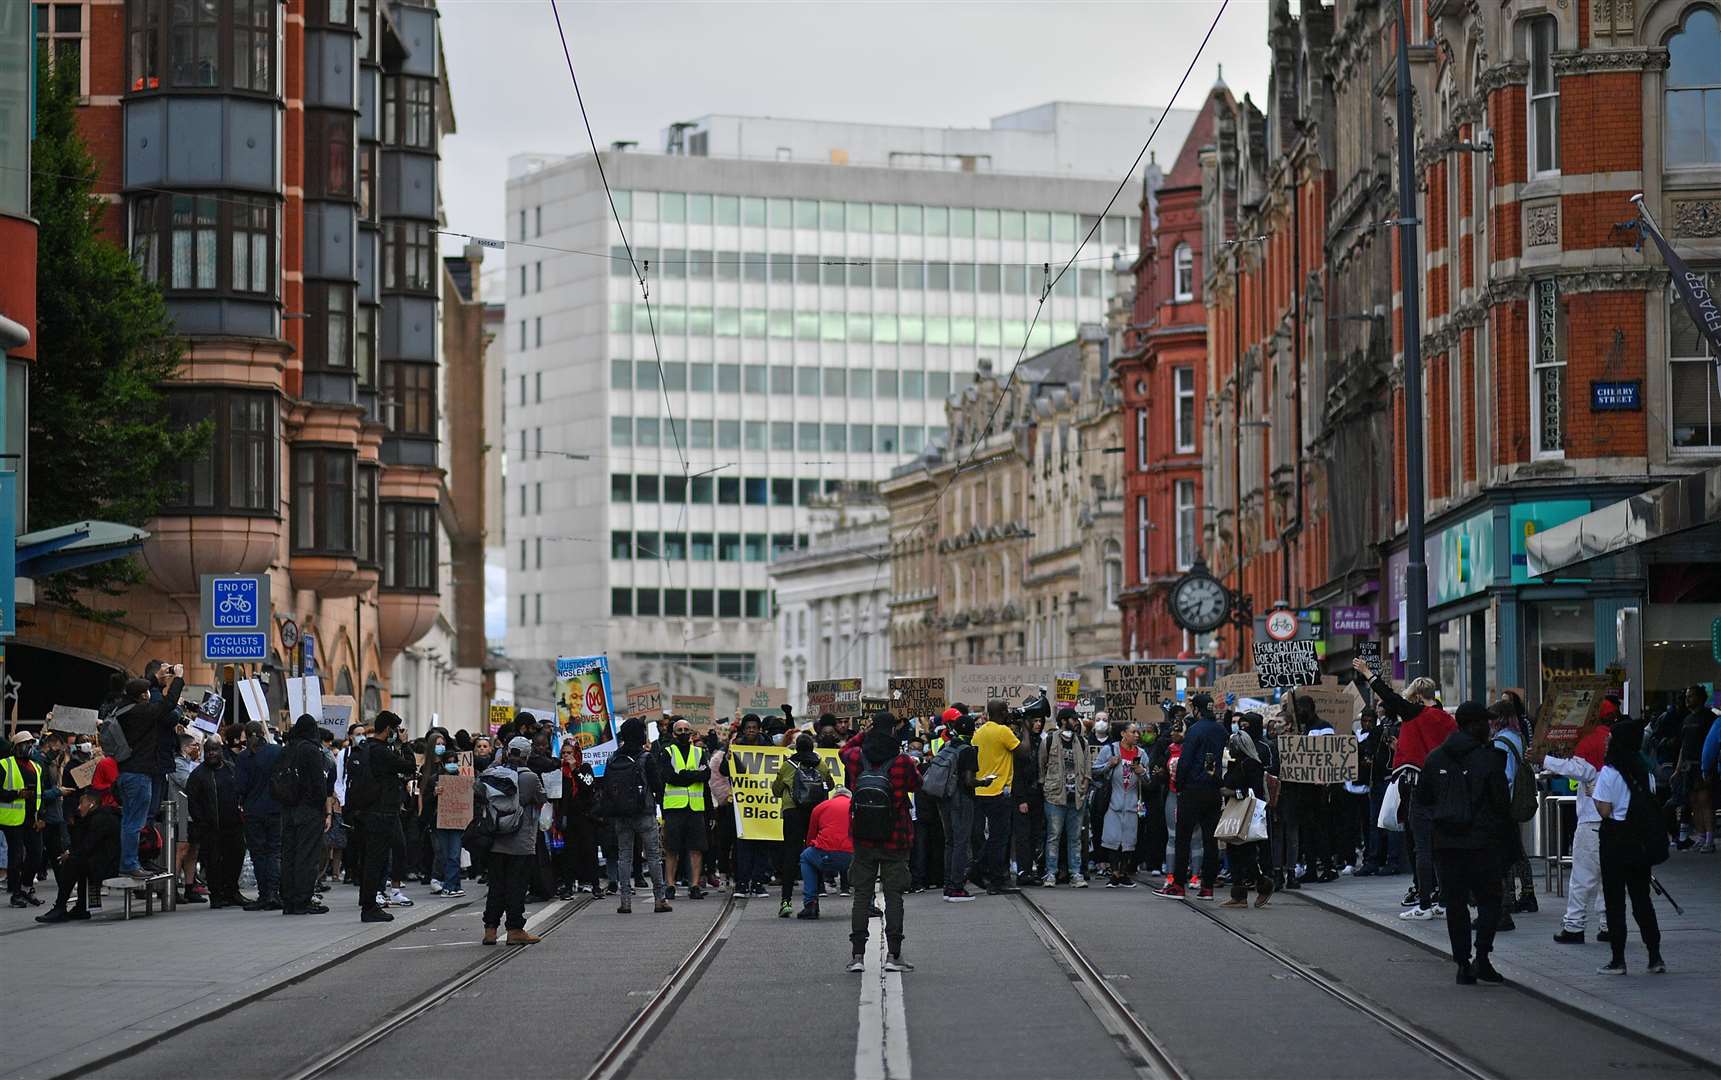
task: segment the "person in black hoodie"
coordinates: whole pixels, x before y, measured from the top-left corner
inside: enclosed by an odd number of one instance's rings
[[[189,776],[186,785],[191,841],[198,847],[207,878],[211,910],[252,902],[239,894],[237,883],[244,856],[240,795],[232,766],[227,759],[226,750],[219,738],[205,739],[202,762]]]
[[[78,802],[79,824],[74,830],[71,850],[61,855],[54,868],[59,895],[50,911],[36,917],[36,921],[50,924],[91,918],[87,904],[102,880],[115,874],[119,861],[121,819],[119,810],[102,806],[99,793],[87,787],[80,794]],[[68,909],[67,904],[75,889],[78,897],[76,905]]]
[[[1505,981],[1489,961],[1502,906],[1501,856],[1505,832],[1512,824],[1503,753],[1489,743],[1489,714],[1479,702],[1464,702],[1456,709],[1457,730],[1427,756],[1415,793],[1416,803],[1433,814],[1432,845],[1442,895],[1445,899],[1449,940],[1460,986]],[[1474,929],[1474,963],[1471,958],[1472,921],[1467,906],[1473,900],[1479,910]]]
[[[317,719],[306,713],[295,721],[278,769],[289,789],[282,801],[282,822],[280,868],[280,890],[283,915],[325,914],[330,909],[316,901],[315,888],[322,860],[321,840],[329,824],[328,789]]]
[[[1213,836],[1222,808],[1220,794],[1220,772],[1228,733],[1212,716],[1212,698],[1203,692],[1192,699],[1191,706],[1196,719],[1185,733],[1177,766],[1176,830],[1173,875],[1155,895],[1180,897],[1188,880],[1192,834],[1199,828],[1202,845],[1202,865],[1198,898],[1211,900],[1219,866],[1219,851]]]
[[[402,719],[392,712],[384,711],[378,714],[373,726],[373,735],[365,742],[362,762],[351,767],[365,769],[372,794],[358,814],[363,826],[364,848],[360,888],[361,922],[385,922],[393,920],[379,903],[386,862],[391,852],[405,849],[400,817],[403,800],[403,780],[416,772],[415,760],[400,753]],[[355,793],[349,778],[349,804]]]

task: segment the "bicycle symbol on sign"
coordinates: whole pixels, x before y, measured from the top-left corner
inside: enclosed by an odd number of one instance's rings
[[[224,597],[218,605],[218,611],[222,614],[248,614],[252,611],[253,603],[241,595],[231,594]]]

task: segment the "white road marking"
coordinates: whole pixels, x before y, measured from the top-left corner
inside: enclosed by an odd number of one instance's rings
[[[881,920],[873,926],[865,951],[865,969],[862,974],[859,996],[855,1074],[856,1080],[911,1080],[911,1068],[901,973],[883,971],[884,931]]]
[[[389,951],[409,951],[436,948],[477,946],[480,942],[468,941],[459,941],[428,944],[390,947]]]

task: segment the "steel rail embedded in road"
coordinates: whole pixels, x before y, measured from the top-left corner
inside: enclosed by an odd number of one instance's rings
[[[501,946],[455,976],[416,998],[381,1021],[307,1064],[288,1074],[289,1080],[312,1080],[333,1070],[447,1000],[482,977],[525,951],[523,947]],[[593,903],[591,896],[569,903],[545,923],[538,937],[545,938],[579,911]]]
[[[1132,1063],[1143,1080],[1188,1080],[1188,1075],[1172,1057],[1161,1041],[1140,1019],[1049,913],[1025,892],[1016,894],[1022,902],[1037,935],[1073,974],[1077,991]]]
[[[624,1028],[621,1033],[600,1055],[586,1076],[586,1080],[619,1080],[632,1067],[635,1057],[661,1025],[668,1020],[721,945],[729,936],[740,912],[732,890],[712,925]]]
[[[1378,1023],[1402,1041],[1425,1052],[1454,1070],[1474,1080],[1499,1080],[1497,1075],[1449,1046],[1426,1030],[1351,991],[1317,969],[1250,935],[1218,914],[1187,898],[1180,903],[1276,961],[1305,981]]]

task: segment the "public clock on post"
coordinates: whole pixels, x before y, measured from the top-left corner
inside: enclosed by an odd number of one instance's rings
[[[1211,576],[1202,562],[1198,561],[1172,588],[1170,606],[1174,620],[1183,628],[1192,632],[1203,633],[1214,630],[1225,622],[1230,613],[1232,605],[1231,594],[1224,584]]]

